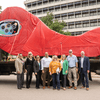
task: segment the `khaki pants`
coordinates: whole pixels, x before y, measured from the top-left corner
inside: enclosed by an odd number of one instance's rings
[[[46,80],[46,76],[47,77],[47,81],[48,81],[47,85],[50,86],[50,79],[49,68],[44,68],[43,79],[43,86],[45,86],[46,82],[45,84]]]
[[[68,73],[69,81],[69,85],[72,86],[72,75],[73,73],[74,81],[74,86],[77,87],[77,78],[76,67],[70,68],[69,66]],[[71,73],[72,73],[72,74],[71,75]]]

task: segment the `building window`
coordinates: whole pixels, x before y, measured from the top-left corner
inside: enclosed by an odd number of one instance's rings
[[[86,17],[89,16],[89,11],[88,10],[84,10],[83,12],[82,10],[82,17]]]
[[[96,10],[97,9],[93,9],[91,10],[90,11],[90,16],[94,16],[97,15]]]
[[[60,20],[60,14],[56,15],[55,14],[55,19]]]
[[[28,3],[27,6],[29,9],[31,7],[31,3]]]
[[[96,5],[96,0],[89,0],[89,5]]]
[[[32,14],[36,15],[36,10],[34,10],[33,9]]]
[[[55,0],[55,2],[59,2],[61,0]]]
[[[63,4],[62,6],[61,4],[61,9],[64,10],[68,9],[67,8],[67,4]]]
[[[98,26],[100,26],[100,19],[98,19]]]
[[[53,3],[55,1],[53,0],[49,0],[49,3]]]
[[[89,20],[85,21],[83,21],[83,27],[89,27]]]
[[[43,4],[47,4],[48,2],[48,0],[43,0]]]
[[[38,14],[42,14],[42,9],[38,9],[37,12]]]
[[[88,6],[88,0],[84,0],[83,2],[82,0],[82,7]]]
[[[42,1],[37,1],[38,6],[39,5],[42,5]]]
[[[81,28],[82,26],[81,21],[77,22],[75,22],[75,28]]]
[[[66,20],[67,18],[67,13],[63,14],[61,14],[61,18],[62,20]]]
[[[54,6],[50,7],[49,8],[49,12],[53,12],[54,10]]]
[[[36,2],[33,2],[32,5],[32,7],[36,6]]]
[[[100,4],[100,0],[97,0],[97,4]]]
[[[48,8],[43,8],[43,13],[47,13],[48,12]]]
[[[80,18],[81,16],[81,11],[77,11],[79,12],[75,12],[75,18]]]
[[[74,29],[74,22],[70,23],[68,23],[68,29]]]
[[[81,2],[79,1],[80,2],[75,2],[75,8],[77,8],[81,7]]]
[[[98,15],[100,15],[100,7],[98,10]]]
[[[68,13],[68,19],[70,19],[74,18],[74,13]]]
[[[68,3],[68,9],[73,9],[73,3]]]
[[[60,5],[56,6],[55,7],[55,11],[60,11]]]
[[[97,19],[93,20],[90,20],[90,26],[92,27],[97,26]]]

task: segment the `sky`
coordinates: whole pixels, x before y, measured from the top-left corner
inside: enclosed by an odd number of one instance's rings
[[[0,0],[0,6],[2,6],[2,11],[6,8],[8,7],[15,6],[21,7],[25,9],[24,2],[25,1],[27,0]]]

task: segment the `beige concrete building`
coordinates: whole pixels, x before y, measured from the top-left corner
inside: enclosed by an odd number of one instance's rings
[[[47,12],[53,12],[54,16],[54,18],[60,20],[64,20],[66,22],[67,26],[62,30],[67,31],[68,31],[72,33],[72,35],[77,35],[81,34],[85,32],[93,29],[100,26],[100,0],[26,0],[24,3],[26,7],[26,10],[30,12],[40,18],[43,18],[41,17],[46,16]]]

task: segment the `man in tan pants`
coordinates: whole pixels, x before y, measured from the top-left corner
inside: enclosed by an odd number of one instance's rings
[[[45,86],[46,76],[48,80],[48,88],[50,88],[50,78],[49,69],[49,65],[52,60],[48,55],[48,52],[45,52],[45,57],[43,57],[41,61],[41,65],[43,76],[43,89],[45,89]]]
[[[72,54],[74,52],[71,50],[69,50],[69,57],[68,55],[67,59],[69,63],[68,62],[69,66],[68,72],[69,82],[69,86],[70,84],[69,89],[72,88],[72,75],[73,73],[74,81],[74,90],[78,89],[77,88],[77,77],[78,65],[77,61],[78,63],[78,61],[76,56]]]

